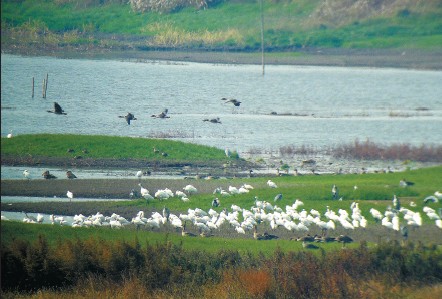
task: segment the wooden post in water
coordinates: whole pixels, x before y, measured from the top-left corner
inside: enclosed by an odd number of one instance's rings
[[[263,5],[263,0],[260,0],[261,16],[261,43],[262,61],[262,74],[264,77],[265,71],[264,52],[264,22]]]
[[[46,77],[43,81],[42,92],[42,97],[46,99],[47,90],[48,80],[48,74],[47,72]]]
[[[47,94],[48,79],[48,72],[46,75],[45,90],[45,99]]]
[[[32,98],[34,98],[34,76],[32,79]]]
[[[45,95],[45,87],[46,83],[44,78],[43,80],[42,91],[42,98],[43,98],[47,97]]]

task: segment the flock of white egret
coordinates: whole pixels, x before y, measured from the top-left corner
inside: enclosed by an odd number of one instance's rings
[[[192,209],[188,208],[187,213],[173,214],[165,205],[162,213],[155,211],[148,218],[143,211],[139,211],[132,219],[127,219],[115,213],[109,216],[98,213],[89,216],[75,215],[71,224],[74,227],[103,227],[120,228],[128,226],[134,226],[138,229],[158,229],[167,226],[180,230],[183,236],[192,236],[197,235],[185,230],[190,226],[202,236],[210,236],[218,230],[222,229],[245,235],[249,234],[259,240],[273,239],[278,237],[266,233],[262,234],[257,234],[257,228],[274,230],[278,228],[284,228],[288,231],[305,235],[312,230],[319,230],[323,233],[313,241],[328,241],[327,234],[339,227],[349,232],[367,227],[369,221],[363,216],[358,202],[352,202],[348,210],[344,209],[333,210],[327,205],[324,214],[315,209],[307,210],[303,208],[304,203],[297,198],[291,205],[287,205],[283,208],[277,205],[279,197],[283,198],[281,193],[275,197],[274,204],[254,197],[254,204],[248,209],[235,204],[218,212],[211,208],[207,211],[199,208]],[[428,217],[438,228],[442,229],[442,208],[436,210],[425,204],[421,212],[417,210],[416,205],[411,202],[408,208],[401,206],[399,199],[395,196],[390,207],[389,205],[383,212],[371,207],[369,211],[373,221],[380,224],[390,230],[401,232],[405,239],[408,233],[408,227],[413,228],[420,227],[423,222],[423,217]],[[198,191],[193,185],[187,185],[182,189],[185,191],[178,190],[174,193],[169,189],[158,190],[153,198],[148,191],[140,183],[141,193],[144,198],[148,195],[152,198],[164,199],[174,197],[188,200],[188,196]],[[219,187],[215,189],[213,193],[228,196],[240,193],[241,188],[245,194],[254,187],[245,183],[239,188],[230,186],[228,192]],[[22,221],[29,223],[43,223],[45,220],[43,215],[39,214],[35,217],[26,215]],[[53,224],[68,225],[63,216],[49,215],[49,221]],[[436,200],[431,202],[438,202],[442,197],[438,191],[433,196]],[[301,241],[309,241],[309,238],[299,237],[294,239]],[[218,206],[220,202],[218,198],[214,198],[217,202]],[[68,192],[68,198],[74,196]],[[267,184],[272,188],[272,184]]]

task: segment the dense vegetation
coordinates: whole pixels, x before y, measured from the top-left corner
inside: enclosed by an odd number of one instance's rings
[[[119,0],[85,1],[76,0],[14,1],[2,0],[2,49],[6,48],[10,49],[24,47],[51,49],[62,47],[88,49],[93,48],[120,49],[163,49],[178,48],[255,51],[261,48],[261,19],[260,2],[246,0],[212,1],[174,0],[164,1],[132,0],[128,2]],[[265,47],[267,51],[283,51],[308,47],[345,48],[403,48],[440,49],[442,44],[442,6],[439,1],[358,1],[292,0],[272,1],[263,1]]]
[[[173,297],[188,298],[233,298],[372,298],[400,296],[418,291],[433,298],[441,292],[440,287],[432,290],[431,285],[442,283],[442,253],[435,248],[411,243],[404,247],[395,242],[381,244],[371,249],[363,242],[357,248],[327,252],[317,255],[307,251],[285,252],[277,249],[271,256],[255,255],[248,253],[240,254],[237,250],[220,249],[214,253],[208,253],[202,249],[190,251],[166,241],[154,244],[143,238],[129,241],[122,240],[111,242],[92,237],[86,240],[75,239],[61,240],[51,247],[45,235],[39,235],[33,242],[18,238],[12,242],[2,243],[1,254],[2,297],[7,298],[38,291],[37,296],[64,298],[80,297],[133,298]],[[18,229],[26,224],[14,224],[10,229]],[[4,225],[12,226],[2,222],[2,234]],[[421,291],[425,285],[427,291]]]

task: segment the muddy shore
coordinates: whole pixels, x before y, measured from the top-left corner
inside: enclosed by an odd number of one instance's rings
[[[265,65],[272,65],[328,66],[351,67],[401,68],[442,70],[442,50],[392,49],[332,49],[308,48],[282,52],[265,52]],[[2,53],[30,56],[51,56],[59,58],[98,59],[106,59],[141,62],[154,61],[167,61],[171,63],[186,62],[193,62],[217,64],[248,64],[261,65],[262,61],[261,52],[255,52],[219,50],[215,51],[208,50],[176,49],[161,50],[155,49],[110,49],[88,48],[68,48],[50,49],[26,48],[2,46]]]

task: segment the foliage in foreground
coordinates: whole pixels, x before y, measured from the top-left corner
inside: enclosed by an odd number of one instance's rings
[[[237,298],[286,298],[294,296],[298,298],[341,298],[369,297],[372,287],[369,282],[374,282],[384,290],[392,286],[401,286],[405,284],[418,286],[429,285],[442,282],[442,252],[434,246],[426,247],[421,244],[409,244],[402,246],[397,242],[381,244],[369,249],[363,241],[358,248],[333,251],[316,255],[306,251],[292,252],[283,252],[277,249],[271,257],[221,249],[215,253],[210,253],[200,250],[186,251],[179,245],[174,245],[170,242],[142,245],[136,238],[133,242],[121,241],[110,242],[95,238],[67,240],[61,241],[55,246],[49,246],[45,235],[40,235],[34,243],[18,239],[7,245],[2,244],[1,253],[1,287],[4,294],[41,291],[47,288],[58,294],[73,292],[88,297],[97,292],[116,290],[115,286],[123,290],[129,286],[132,291],[149,297],[159,293],[180,297],[184,296],[209,297],[221,294],[221,297],[233,296]]]

